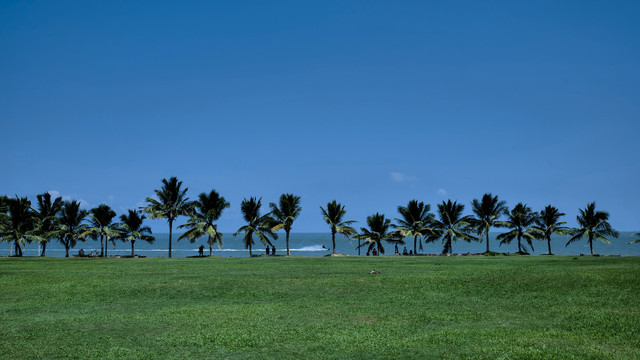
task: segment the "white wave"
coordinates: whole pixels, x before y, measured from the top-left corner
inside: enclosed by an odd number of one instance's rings
[[[315,244],[317,245],[303,246],[305,247],[295,249],[295,248],[289,249],[292,251],[303,251],[307,252],[320,251],[328,251],[328,249],[324,247],[322,246],[324,245],[319,245]]]

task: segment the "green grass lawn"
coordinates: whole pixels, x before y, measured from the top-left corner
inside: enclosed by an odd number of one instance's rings
[[[640,257],[598,258],[563,256],[465,257],[386,257],[304,258],[83,259],[37,258],[0,258],[0,357],[7,359],[46,358],[181,358],[333,358],[562,359],[640,359]],[[374,268],[380,275],[368,274]]]

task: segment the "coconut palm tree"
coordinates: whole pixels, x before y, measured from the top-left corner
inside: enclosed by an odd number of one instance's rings
[[[560,212],[557,208],[550,205],[547,205],[540,213],[539,217],[536,220],[536,228],[539,230],[541,238],[547,239],[548,249],[548,255],[552,255],[551,246],[551,237],[553,234],[566,235],[570,233],[570,228],[563,226],[567,223],[558,220],[566,214]]]
[[[65,201],[60,212],[60,221],[58,239],[65,247],[65,257],[69,257],[69,249],[76,246],[77,241],[84,241],[84,237],[82,235],[89,229],[88,225],[82,223],[88,215],[88,211],[80,209],[80,203],[74,200],[75,201]]]
[[[51,193],[45,193],[37,195],[38,206],[37,215],[40,225],[38,229],[39,234],[42,238],[40,256],[45,256],[46,248],[47,245],[50,240],[57,237],[57,230],[59,222],[58,214],[62,208],[63,204],[62,197],[57,197],[52,201]]]
[[[235,237],[239,232],[244,231],[243,241],[245,248],[248,248],[250,256],[252,256],[252,247],[254,244],[253,235],[256,235],[264,245],[274,246],[268,238],[277,239],[277,234],[272,230],[276,222],[270,215],[270,212],[264,215],[260,215],[261,199],[256,199],[255,197],[251,197],[248,201],[245,197],[241,203],[241,210],[243,217],[247,224],[239,228],[233,235]]]
[[[462,216],[464,209],[464,205],[450,200],[437,205],[438,209],[439,220],[434,218],[433,224],[434,230],[438,232],[432,239],[442,238],[443,247],[442,254],[452,253],[452,243],[460,239],[468,242],[473,241],[478,241],[478,239],[469,233],[473,219],[471,216]]]
[[[101,246],[100,255],[102,257],[107,257],[107,252],[108,244],[105,245],[104,240],[109,241],[109,238],[114,237],[118,235],[113,223],[113,219],[116,215],[115,211],[113,211],[109,205],[102,204],[97,207],[90,210],[90,218],[89,220],[90,226],[86,232],[82,236],[84,237],[89,236],[95,240],[99,237]]]
[[[155,238],[151,236],[152,232],[149,226],[143,226],[143,220],[147,218],[144,215],[140,216],[138,212],[134,210],[128,210],[128,215],[124,214],[120,216],[121,223],[115,224],[114,228],[117,228],[118,232],[117,238],[131,243],[131,256],[134,256],[134,245],[136,240],[138,239],[152,243],[154,242]]]
[[[350,235],[355,235],[356,233],[355,229],[349,225],[357,222],[353,220],[349,220],[343,221],[346,211],[344,206],[334,200],[331,202],[327,203],[326,211],[324,208],[320,207],[323,214],[325,222],[330,225],[332,236],[332,254],[335,254],[336,247],[335,238],[336,233],[340,233],[349,238]]]
[[[483,236],[486,240],[486,252],[490,253],[489,236],[490,228],[499,224],[498,220],[502,215],[507,213],[508,209],[505,201],[499,201],[497,195],[493,196],[489,193],[485,193],[480,201],[474,198],[471,204],[473,213],[476,215],[475,224],[481,242]]]
[[[192,243],[201,237],[207,236],[210,253],[212,257],[212,244],[217,243],[220,249],[223,244],[223,237],[222,233],[218,231],[216,222],[220,217],[224,209],[230,207],[230,204],[214,190],[209,193],[201,193],[198,200],[194,202],[194,210],[190,218],[187,223],[177,228],[185,228],[189,229],[178,238],[178,241],[184,238],[188,238]]]
[[[567,242],[567,246],[571,243],[584,237],[588,238],[591,254],[594,255],[593,248],[593,240],[596,239],[608,244],[610,242],[607,238],[607,236],[618,237],[619,233],[613,229],[608,222],[609,214],[603,211],[596,211],[595,208],[596,204],[593,202],[588,204],[584,210],[580,209],[580,213],[577,217],[577,222],[580,227],[572,230],[572,238]]]
[[[398,206],[398,211],[402,217],[402,219],[395,218],[399,225],[395,227],[399,233],[404,237],[413,237],[413,253],[418,254],[416,245],[419,236],[425,236],[430,234],[434,234],[432,223],[433,223],[434,215],[429,212],[431,206],[420,201],[416,200],[412,200],[405,206]],[[422,243],[420,243],[420,248],[422,248]]]
[[[169,248],[168,257],[171,258],[172,252],[172,231],[173,223],[177,217],[183,215],[190,216],[193,207],[186,195],[188,188],[181,189],[182,181],[178,181],[176,177],[171,177],[169,180],[165,179],[161,180],[163,184],[161,190],[154,190],[158,199],[147,197],[146,201],[148,204],[144,209],[151,219],[157,219],[164,218],[168,221],[170,230],[169,235]]]
[[[286,242],[287,256],[290,256],[289,238],[292,225],[296,218],[300,215],[301,211],[300,203],[301,197],[290,194],[281,194],[279,201],[279,206],[274,203],[270,203],[271,213],[278,224],[273,229],[273,231],[277,231],[284,228],[286,235]]]
[[[528,254],[528,251],[522,246],[522,240],[524,239],[530,247],[532,252],[534,249],[532,240],[540,237],[542,232],[532,226],[537,222],[538,214],[532,211],[529,207],[519,202],[508,214],[508,220],[500,222],[501,226],[512,229],[511,231],[498,235],[496,240],[500,240],[500,246],[506,243],[511,243],[512,240],[517,239],[518,243],[518,253],[523,254]]]
[[[382,241],[386,241],[393,244],[403,243],[403,236],[400,232],[394,231],[389,231],[393,226],[390,219],[385,218],[384,214],[377,213],[366,218],[369,229],[365,228],[361,228],[361,234],[357,235],[358,238],[366,241],[361,246],[368,246],[367,253],[368,255],[372,250],[377,249],[378,254],[384,254],[385,250],[382,244]]]
[[[43,239],[37,234],[38,218],[36,214],[31,207],[31,203],[26,197],[22,198],[16,197],[3,200],[6,212],[0,217],[0,239],[13,243],[13,248],[15,251],[15,256],[23,256],[22,248],[27,242],[40,241]]]

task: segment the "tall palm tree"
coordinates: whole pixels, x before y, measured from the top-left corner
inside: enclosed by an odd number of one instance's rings
[[[346,211],[344,206],[334,200],[331,202],[327,203],[326,211],[324,208],[320,207],[323,214],[325,222],[330,225],[332,236],[332,254],[335,254],[336,247],[335,238],[336,233],[340,233],[349,238],[350,235],[355,235],[356,233],[355,229],[349,225],[357,222],[353,220],[349,220],[343,221]]]
[[[523,246],[521,242],[524,239],[531,248],[532,252],[534,249],[532,240],[540,237],[541,233],[537,228],[533,227],[537,220],[538,214],[532,211],[529,207],[519,202],[511,211],[508,215],[508,220],[500,222],[501,226],[502,226],[512,229],[511,231],[498,235],[496,240],[500,240],[500,246],[506,243],[511,243],[512,240],[517,239],[518,243],[518,254],[529,253]]]
[[[507,213],[508,209],[505,201],[499,201],[497,195],[493,196],[489,193],[485,193],[480,201],[477,199],[473,199],[472,204],[472,210],[477,218],[475,219],[476,225],[480,239],[484,236],[486,240],[486,252],[490,253],[489,236],[490,228],[499,224],[497,221],[502,215]]]
[[[571,243],[584,237],[587,237],[590,247],[591,255],[594,255],[593,248],[593,240],[596,239],[608,244],[610,242],[607,238],[607,236],[618,237],[619,233],[612,228],[608,221],[609,215],[607,212],[595,210],[595,202],[593,202],[588,204],[584,210],[580,209],[580,213],[577,217],[579,228],[573,229],[572,234],[572,238],[567,242],[567,246]]]
[[[59,221],[58,214],[62,208],[63,204],[62,197],[57,197],[52,201],[51,193],[45,193],[37,195],[38,207],[37,214],[40,224],[39,229],[39,233],[42,238],[41,245],[41,251],[40,256],[45,256],[46,248],[47,245],[50,240],[57,237],[57,229]]]
[[[26,197],[22,198],[16,197],[3,200],[6,211],[0,218],[0,239],[12,243],[15,250],[15,256],[22,256],[23,252],[21,246],[25,246],[26,242],[39,241],[43,239],[37,233],[38,219],[35,213],[31,208],[31,203]]]
[[[558,220],[566,214],[560,212],[557,208],[550,205],[547,205],[540,213],[539,217],[536,220],[536,228],[539,230],[541,238],[547,239],[548,249],[548,255],[552,255],[551,246],[551,237],[553,234],[566,235],[570,233],[570,228],[563,226],[567,223]]]
[[[270,216],[270,212],[264,215],[260,215],[261,199],[256,199],[255,197],[251,197],[248,201],[245,197],[241,203],[241,210],[243,217],[247,224],[239,228],[233,235],[236,236],[239,232],[244,231],[243,241],[245,248],[248,248],[250,256],[252,256],[252,247],[254,244],[253,235],[257,235],[260,240],[265,246],[268,245],[273,246],[269,238],[277,239],[277,234],[272,231],[273,227],[275,224],[275,220]]]
[[[416,200],[411,200],[406,207],[404,206],[398,206],[398,211],[403,218],[395,218],[399,225],[395,227],[399,233],[404,237],[414,237],[413,253],[417,255],[417,241],[418,237],[434,233],[432,224],[435,214],[429,213],[430,205]]]
[[[128,210],[128,215],[123,214],[120,217],[121,222],[115,225],[118,230],[117,238],[131,243],[131,256],[134,256],[134,245],[136,240],[138,239],[152,243],[154,242],[155,238],[151,236],[152,232],[149,226],[143,226],[143,220],[147,218],[144,215],[140,216],[138,212],[134,210]]]
[[[439,236],[433,237],[435,239],[442,237],[443,248],[442,252],[443,254],[452,253],[452,243],[459,239],[469,242],[472,241],[478,241],[478,239],[469,233],[473,219],[471,216],[462,216],[464,209],[464,205],[450,200],[437,205],[438,209],[439,220],[434,219],[433,224],[434,229],[437,231]]]
[[[274,203],[270,203],[271,213],[278,224],[273,229],[273,231],[277,231],[284,228],[286,235],[286,242],[287,256],[290,256],[289,238],[292,225],[296,218],[300,215],[301,211],[300,203],[301,197],[290,194],[281,194],[279,201],[279,207]]]
[[[164,218],[168,221],[170,230],[169,237],[169,248],[168,257],[171,258],[172,254],[172,231],[173,223],[177,217],[182,215],[189,216],[193,207],[186,195],[188,188],[181,189],[182,181],[178,181],[176,177],[171,177],[169,180],[165,179],[161,180],[163,184],[161,190],[154,190],[158,200],[148,197],[146,199],[148,206],[144,207],[144,211],[149,214],[151,219],[157,219]]]
[[[108,243],[106,247],[103,239],[107,238],[107,243],[109,238],[119,235],[113,225],[113,219],[116,215],[115,211],[113,211],[109,205],[102,204],[97,207],[90,210],[90,218],[89,220],[90,226],[87,231],[83,234],[83,237],[89,236],[95,239],[100,238],[100,243],[101,247],[100,254],[101,257],[106,257],[107,253]]]
[[[367,255],[373,250],[377,248],[377,252],[384,255],[385,251],[381,241],[386,241],[394,244],[403,243],[403,235],[399,232],[393,231],[389,231],[392,227],[391,220],[385,218],[384,214],[377,213],[366,218],[369,229],[362,227],[361,232],[357,237],[366,241],[360,246],[364,246],[368,245]]]
[[[69,249],[76,246],[77,241],[84,241],[84,237],[82,235],[88,230],[89,226],[82,223],[88,215],[88,211],[80,209],[80,203],[74,200],[75,201],[65,201],[60,212],[59,240],[65,247],[65,257],[69,257]]]
[[[223,237],[222,233],[218,231],[216,222],[220,217],[224,209],[230,207],[230,204],[214,190],[209,193],[201,193],[198,200],[193,203],[194,209],[190,219],[184,224],[177,228],[185,228],[189,229],[179,237],[178,241],[184,238],[190,239],[192,243],[201,237],[208,236],[208,243],[211,257],[212,253],[212,244],[217,243],[219,248],[223,246]]]

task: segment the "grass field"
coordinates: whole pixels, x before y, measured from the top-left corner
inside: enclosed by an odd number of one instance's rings
[[[598,258],[564,256],[474,257],[387,257],[305,258],[86,259],[34,258],[0,258],[0,357],[7,359],[46,358],[182,358],[333,358],[557,359],[640,359],[640,257]],[[380,275],[368,274],[374,268]]]

